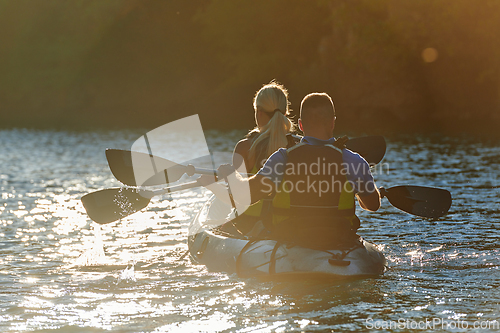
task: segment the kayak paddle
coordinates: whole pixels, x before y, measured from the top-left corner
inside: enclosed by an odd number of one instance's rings
[[[146,186],[163,185],[177,181],[185,174],[191,176],[194,174],[206,174],[213,175],[216,171],[209,169],[196,168],[191,165],[182,165],[160,157],[151,155],[146,153],[115,149],[106,149],[106,156],[110,168],[115,178],[124,184],[130,186]],[[147,175],[152,174],[154,175],[141,183],[136,182],[136,175]],[[158,172],[154,171],[162,170]]]
[[[94,221],[100,224],[105,224],[116,221],[132,214],[148,206],[152,197],[159,195],[183,190],[201,186],[197,181],[155,190],[151,190],[134,188],[113,188],[101,190],[84,195],[81,199],[88,216]]]
[[[197,168],[191,165],[182,165],[163,158],[145,153],[114,149],[106,149],[106,156],[110,168],[115,178],[124,184],[130,186],[144,186],[163,185],[179,180],[185,173],[190,176],[194,174],[206,174],[213,175],[216,171],[208,169]],[[367,136],[348,140],[346,144],[346,148],[358,153],[365,158],[370,165],[374,165],[380,162],[384,156],[386,151],[386,144],[385,139],[381,136]],[[136,175],[147,175],[152,174],[154,175],[143,182],[136,182]],[[162,170],[157,173],[156,170]]]
[[[386,189],[382,187],[380,189],[381,198],[386,197],[393,206],[405,212],[422,217],[435,218],[441,217],[447,213],[451,206],[452,200],[451,193],[444,189],[420,186],[407,185],[405,186],[397,186]]]
[[[132,188],[116,188],[106,189],[90,193],[82,197],[82,202],[90,218],[94,221],[100,224],[105,224],[113,222],[130,215],[146,207],[149,203],[152,197],[159,195],[201,186],[197,181],[158,190],[152,190]],[[397,186],[386,189],[380,188],[381,197],[387,197],[392,205],[397,208],[411,214],[423,217],[437,218],[447,213],[451,205],[451,195],[449,191],[443,189],[419,186],[405,185],[407,186]]]
[[[365,136],[367,137],[362,137],[350,139],[346,142],[346,148],[361,155],[371,166],[378,164],[382,160],[385,155],[386,149],[386,142],[383,136]]]

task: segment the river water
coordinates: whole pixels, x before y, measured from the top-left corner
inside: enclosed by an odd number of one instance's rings
[[[383,277],[343,282],[313,281],[265,281],[210,271],[185,257],[188,224],[210,194],[204,189],[194,189],[154,199],[146,209],[120,221],[100,226],[92,222],[86,215],[80,199],[86,193],[120,185],[113,177],[106,163],[104,148],[128,149],[142,133],[137,131],[73,132],[22,130],[1,130],[0,135],[0,332],[42,331],[47,332],[194,332],[383,331],[388,327],[401,331],[432,326],[435,331],[498,331],[500,318],[500,212],[500,149],[497,142],[478,142],[469,138],[429,137],[410,137],[388,138],[388,149],[384,160],[374,172],[377,184],[385,187],[408,184],[441,187],[452,191],[453,203],[449,215],[436,220],[424,219],[406,214],[394,208],[384,199],[382,208],[376,213],[358,211],[362,222],[361,235],[382,247],[391,267]],[[207,140],[211,149],[229,152],[243,132],[208,132]]]

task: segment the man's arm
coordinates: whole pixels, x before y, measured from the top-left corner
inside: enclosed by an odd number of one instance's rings
[[[374,191],[369,194],[362,196],[356,195],[361,208],[362,208],[369,211],[377,211],[380,207],[381,202],[380,199],[380,194],[378,190],[375,185],[375,191]]]
[[[370,170],[369,164],[358,154],[345,149],[343,156],[348,169],[348,179],[355,184],[357,192],[356,196],[361,208],[370,211],[377,211],[380,207],[380,195]]]

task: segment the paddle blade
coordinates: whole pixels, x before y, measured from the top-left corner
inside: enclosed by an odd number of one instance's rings
[[[364,137],[355,138],[351,139],[346,142],[346,148],[361,155],[370,165],[374,165],[379,163],[383,158],[385,154],[386,150],[386,142],[383,136],[368,136]]]
[[[116,221],[122,218],[132,214],[146,207],[149,203],[152,196],[153,191],[125,188],[113,188],[94,192],[84,195],[81,199],[89,217],[94,221],[100,224],[105,224]]]
[[[179,180],[186,171],[187,167],[162,158],[157,156],[153,156],[145,153],[114,149],[106,149],[106,156],[110,168],[115,178],[124,184],[130,186],[147,186],[162,185]]]
[[[451,193],[448,191],[443,189],[419,186],[409,186],[398,186],[392,187],[383,191],[383,195],[387,197],[389,201],[394,207],[411,214],[423,217],[436,218],[446,215],[451,206],[452,200]]]

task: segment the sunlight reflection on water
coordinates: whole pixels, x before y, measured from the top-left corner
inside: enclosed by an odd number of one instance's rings
[[[382,278],[333,283],[318,281],[263,281],[207,271],[205,267],[194,265],[184,254],[186,250],[187,225],[210,194],[200,188],[153,199],[146,209],[122,220],[102,226],[90,222],[80,201],[82,195],[96,190],[121,185],[112,177],[103,154],[106,147],[125,149],[142,133],[129,131],[76,133],[20,130],[0,131],[2,146],[0,177],[1,196],[0,209],[0,330],[5,331],[26,331],[59,328],[61,332],[80,332],[108,330],[118,332],[233,331],[242,332],[353,330],[364,329],[367,317],[386,320],[429,318],[459,318],[465,320],[498,320],[500,291],[498,234],[500,215],[497,207],[500,196],[500,151],[496,145],[449,138],[402,138],[390,140],[384,163],[389,165],[389,172],[376,175],[378,185],[412,184],[442,187],[451,190],[454,201],[449,215],[435,221],[410,216],[393,208],[386,202],[378,213],[359,212],[362,222],[361,234],[386,252],[391,269]],[[209,146],[229,154],[242,133],[211,132],[207,139]]]

